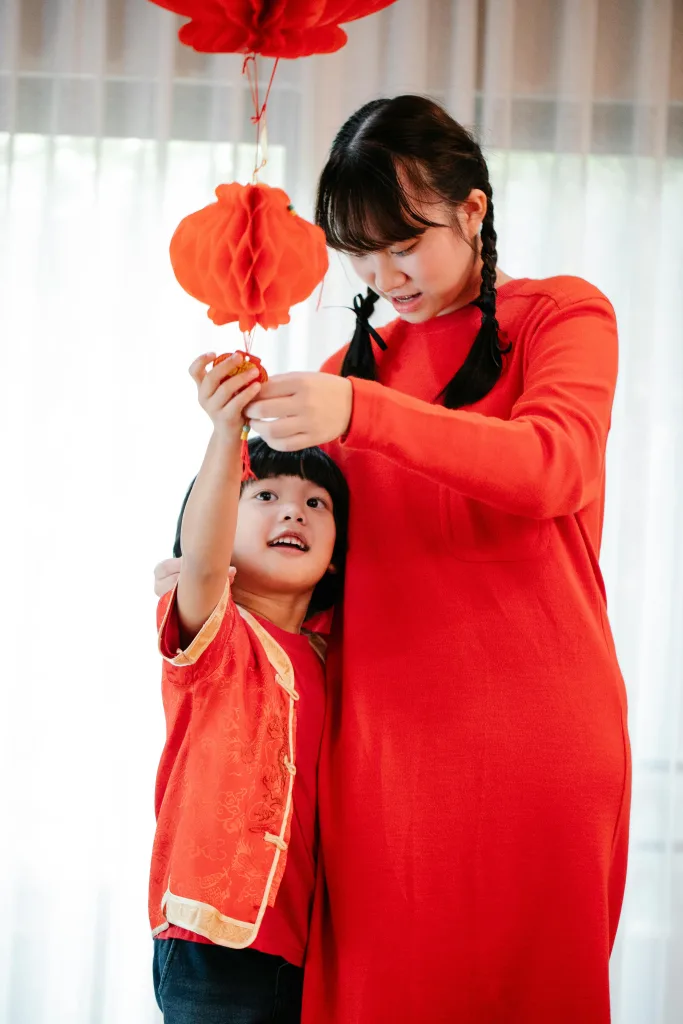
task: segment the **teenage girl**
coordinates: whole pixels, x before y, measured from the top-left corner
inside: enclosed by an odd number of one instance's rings
[[[346,254],[369,289],[353,343],[326,362],[322,373],[292,373],[271,379],[245,413],[271,448],[287,451],[323,444],[346,475],[352,495],[344,608],[333,662],[319,777],[319,809],[322,863],[307,962],[303,1020],[308,1024],[606,1024],[610,1019],[608,961],[621,909],[626,869],[630,779],[625,693],[607,618],[604,587],[598,563],[603,518],[605,455],[617,369],[617,334],[613,308],[596,288],[579,278],[511,279],[498,269],[492,193],[486,162],[476,141],[438,105],[420,97],[404,96],[365,105],[340,129],[320,181],[317,216],[330,246]],[[392,302],[398,318],[372,337],[365,318],[376,294]]]

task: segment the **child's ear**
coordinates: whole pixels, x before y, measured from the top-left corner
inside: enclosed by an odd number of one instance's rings
[[[326,571],[326,573],[332,574],[336,574],[338,571],[334,563],[330,563]]]

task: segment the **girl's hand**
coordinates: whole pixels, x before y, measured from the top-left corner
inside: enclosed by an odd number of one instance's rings
[[[157,564],[154,569],[154,591],[156,596],[160,598],[170,591],[176,584],[179,577],[182,560],[181,558],[169,558]]]
[[[156,596],[160,598],[173,589],[179,578],[180,572],[182,565],[182,558],[169,558],[157,564],[154,570],[154,591]],[[229,570],[229,581],[231,586],[236,575],[236,569],[232,565]]]
[[[323,444],[336,439],[347,432],[351,418],[353,395],[352,385],[349,379],[324,373],[303,372],[275,376],[262,386],[259,398],[244,410],[248,420],[271,448],[281,451],[294,451]]]
[[[215,353],[208,353],[197,358],[189,368],[189,372],[197,385],[199,404],[210,417],[214,425],[214,432],[234,439],[238,436],[245,419],[244,410],[246,405],[254,400],[259,393],[261,386],[258,382],[259,372],[257,368],[230,376],[231,371],[242,362],[242,355],[236,354],[214,366],[209,372],[206,368],[216,358]]]

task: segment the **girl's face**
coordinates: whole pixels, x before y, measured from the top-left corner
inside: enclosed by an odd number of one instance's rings
[[[325,489],[301,477],[279,476],[252,481],[245,486],[239,501],[237,524],[232,561],[237,570],[239,585],[251,590],[265,590],[277,593],[299,594],[313,590],[330,566],[336,538],[336,528],[332,499]]]
[[[362,280],[391,303],[401,318],[412,323],[421,323],[467,304],[478,296],[480,288],[480,266],[477,239],[482,220],[487,209],[484,193],[474,190],[466,202],[457,208],[455,224],[453,209],[444,204],[415,205],[418,211],[428,219],[442,226],[427,228],[424,233],[376,252],[351,256],[352,265]]]

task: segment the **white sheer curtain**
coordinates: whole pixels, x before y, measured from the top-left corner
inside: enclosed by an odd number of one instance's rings
[[[181,495],[200,457],[206,431],[184,368],[199,350],[229,347],[237,338],[231,327],[218,332],[172,279],[166,244],[179,217],[207,202],[219,181],[249,174],[253,128],[239,57],[195,55],[176,44],[174,17],[141,0],[0,0],[0,371],[3,468],[2,535],[3,708],[0,739],[2,790],[0,1020],[13,1024],[148,1024],[159,1019],[151,993],[145,900],[154,772],[163,737],[154,636],[151,566],[168,551]],[[502,266],[514,275],[582,274],[604,289],[617,307],[621,329],[621,371],[609,457],[609,490],[603,561],[620,658],[629,688],[635,774],[630,879],[612,976],[617,1024],[673,1024],[683,1017],[683,414],[683,2],[676,0],[400,0],[391,9],[351,27],[349,47],[337,55],[280,65],[270,108],[270,181],[285,184],[301,213],[310,213],[315,180],[336,127],[353,108],[372,96],[412,90],[432,94],[479,131],[491,161]],[[273,371],[316,365],[350,334],[354,277],[335,256],[322,294],[296,310],[290,328],[258,339],[258,350]]]

